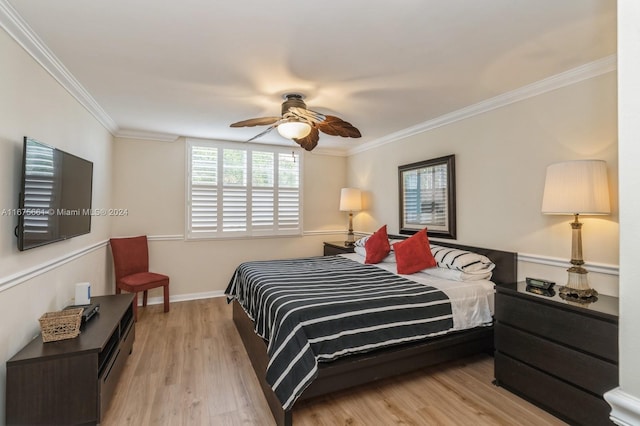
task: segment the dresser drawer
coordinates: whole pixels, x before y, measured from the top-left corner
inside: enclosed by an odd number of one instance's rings
[[[596,394],[601,395],[618,386],[618,368],[615,364],[549,341],[500,323],[495,326],[495,342],[496,350],[580,387]]]
[[[513,326],[545,338],[598,356],[614,363],[618,362],[618,328],[616,323],[575,311],[564,310],[561,308],[543,303],[501,293],[496,293],[495,316],[497,322]]]
[[[563,418],[581,425],[614,425],[608,418],[611,408],[605,401],[536,369],[498,352],[495,357],[495,367],[497,384],[506,388],[545,408]]]

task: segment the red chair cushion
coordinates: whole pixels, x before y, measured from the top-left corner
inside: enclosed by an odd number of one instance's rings
[[[159,282],[170,279],[166,275],[150,272],[143,272],[140,273],[129,275],[120,279],[119,282],[130,286],[138,286],[156,283],[159,283],[156,285],[163,285]]]

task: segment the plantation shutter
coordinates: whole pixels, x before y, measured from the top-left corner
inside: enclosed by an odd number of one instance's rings
[[[251,220],[254,231],[261,232],[268,232],[273,228],[275,221],[276,205],[275,183],[276,179],[275,172],[276,168],[274,159],[277,153],[269,152],[262,152],[254,151],[252,157],[252,213]]]
[[[299,174],[297,166],[291,156],[280,154],[278,158],[279,170],[278,199],[278,220],[280,229],[285,230],[289,229],[293,230],[299,228],[300,208]]]
[[[287,148],[260,145],[188,140],[187,145],[188,171],[187,206],[187,239],[249,237],[260,236],[297,235],[302,234],[301,205],[301,160],[300,151]]]
[[[199,235],[205,235],[217,232],[218,228],[218,152],[217,148],[198,146],[193,146],[190,153],[191,158],[190,195],[189,233],[196,237]]]

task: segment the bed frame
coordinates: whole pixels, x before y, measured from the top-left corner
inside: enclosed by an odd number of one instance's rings
[[[351,387],[406,373],[421,368],[483,352],[493,354],[493,326],[470,329],[452,333],[426,341],[382,349],[363,354],[348,356],[329,363],[320,363],[317,377],[298,399],[300,401]],[[291,426],[293,421],[293,409],[284,410],[265,378],[268,361],[266,342],[255,333],[253,323],[238,302],[233,300],[233,320],[239,333],[277,425],[282,426]],[[496,284],[516,283],[517,271],[517,253],[454,244],[447,242],[434,241],[434,244],[467,250],[482,254],[490,258],[496,265],[492,279]],[[389,236],[395,239],[407,238],[407,236]]]

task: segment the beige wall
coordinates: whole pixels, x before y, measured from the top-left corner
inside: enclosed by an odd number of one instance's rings
[[[304,237],[268,238],[236,240],[185,241],[185,139],[174,142],[165,142],[117,138],[114,153],[114,206],[128,210],[127,216],[113,218],[113,236],[128,236],[146,234],[150,237],[150,267],[171,276],[171,296],[176,300],[219,293],[224,290],[236,266],[243,261],[258,259],[295,257],[322,254],[322,241],[345,238],[339,232],[346,229],[346,216],[338,210],[340,189],[346,180],[346,158],[305,152],[304,159],[304,209],[303,213]],[[154,291],[151,296],[158,297],[160,291]]]
[[[93,208],[110,207],[111,185],[111,160],[112,136],[104,128],[7,34],[0,30],[0,168],[2,175],[0,182],[0,210],[17,208],[21,172],[22,138],[26,135],[94,162],[93,181]],[[93,294],[111,293],[106,265],[107,251],[104,241],[109,237],[110,217],[93,217],[91,233],[68,240],[22,252],[18,251],[16,238],[13,233],[18,217],[0,214],[0,419],[4,419],[5,362],[39,332],[38,318],[45,312],[59,309],[71,303],[76,282],[90,281]]]
[[[373,231],[383,224],[388,224],[390,232],[397,232],[399,227],[397,166],[451,154],[456,154],[457,225],[458,242],[469,245],[489,247],[535,255],[569,260],[571,252],[571,217],[544,215],[540,213],[546,166],[550,163],[567,160],[592,158],[605,160],[608,166],[613,214],[605,217],[584,217],[583,238],[585,262],[618,266],[617,138],[616,93],[616,75],[612,72],[601,76],[567,86],[398,141],[350,156],[348,160],[348,184],[367,190],[368,208],[354,218],[354,228],[364,231]],[[560,282],[566,280],[565,268],[520,262],[519,273],[521,278],[535,274]],[[591,273],[592,286],[606,294],[617,294],[617,276]]]

